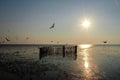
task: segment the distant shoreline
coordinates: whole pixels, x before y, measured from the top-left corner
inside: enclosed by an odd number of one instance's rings
[[[0,46],[47,46],[45,45],[50,46],[57,46],[70,45],[74,45],[72,46],[77,45],[84,45],[82,44],[0,44]],[[120,46],[120,44],[92,44],[90,45],[99,46]]]

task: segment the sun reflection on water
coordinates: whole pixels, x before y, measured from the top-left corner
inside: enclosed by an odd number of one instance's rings
[[[86,59],[84,65],[86,69],[90,66],[89,65]]]
[[[93,59],[91,54],[90,54],[93,49],[94,48],[90,49],[92,46],[93,45],[88,44],[83,44],[85,45],[81,44],[83,45],[79,45],[79,51],[80,49],[79,54],[81,57],[81,61],[83,62],[82,65],[83,73],[82,74],[84,78],[84,80],[98,80],[98,78],[96,74],[95,74],[93,70],[95,70],[95,72],[98,72],[98,69],[96,65],[94,64],[93,63]],[[93,46],[93,47],[94,47],[95,46]],[[80,64],[80,66],[81,66],[81,65]]]
[[[83,44],[79,46],[81,47],[79,48],[85,49],[89,48],[93,45],[89,44]]]
[[[79,46],[82,50],[83,59],[84,63],[83,65],[86,72],[88,73],[89,71],[89,67],[90,65],[89,60],[89,56],[88,49],[93,45],[87,44],[81,44],[83,45],[79,45]]]
[[[84,55],[83,59],[84,61],[84,65],[85,69],[88,69],[89,67],[88,56],[87,49],[86,49],[82,52],[84,52],[83,55],[84,53],[83,57]]]
[[[80,45],[80,47],[82,50],[83,59],[84,63],[83,61],[84,72],[83,75],[85,76],[86,80],[89,80],[91,77],[92,76],[90,68],[89,57],[89,51],[88,53],[89,48],[93,45],[87,44],[82,45],[84,44]]]
[[[88,52],[88,48],[89,48],[93,45],[89,44],[83,44],[78,46],[82,49],[84,50],[82,50],[83,54],[84,58],[83,56],[84,64],[85,69],[88,69],[89,67],[88,56],[89,56]]]

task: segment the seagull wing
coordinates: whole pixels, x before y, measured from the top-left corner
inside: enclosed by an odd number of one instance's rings
[[[53,24],[50,28],[50,29],[54,28],[55,24]]]
[[[10,41],[7,37],[6,39],[5,37],[6,41]]]

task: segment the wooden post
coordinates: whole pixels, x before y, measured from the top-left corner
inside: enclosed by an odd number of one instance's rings
[[[65,46],[63,46],[63,57],[65,57]]]
[[[77,53],[77,46],[75,46],[75,53]]]
[[[75,53],[74,51],[75,57],[75,61],[77,58],[77,46],[75,46]]]
[[[41,61],[42,55],[42,48],[39,48],[39,58]]]
[[[49,47],[43,47],[39,48],[39,59],[41,59],[43,57],[47,56],[49,51]]]

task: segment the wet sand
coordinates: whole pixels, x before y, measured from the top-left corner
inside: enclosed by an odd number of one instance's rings
[[[22,60],[18,58],[16,60],[15,56],[16,58],[16,55],[6,54],[0,54],[0,80],[70,80],[71,75],[67,73],[68,72],[62,70],[55,65],[53,64],[47,63],[47,64],[39,62],[40,61],[36,61],[30,60],[32,61],[28,60],[30,61],[26,60]]]

